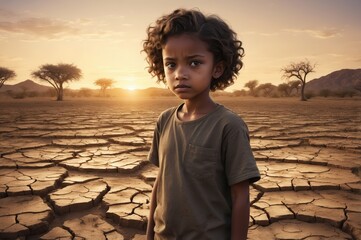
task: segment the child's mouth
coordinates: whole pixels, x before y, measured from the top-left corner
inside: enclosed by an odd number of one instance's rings
[[[177,85],[173,88],[176,89],[183,89],[190,88],[190,86],[182,84],[178,84],[180,85]]]

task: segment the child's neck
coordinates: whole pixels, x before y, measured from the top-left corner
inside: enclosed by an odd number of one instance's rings
[[[201,101],[187,100],[184,101],[184,104],[177,114],[178,114],[178,118],[182,121],[192,121],[200,118],[213,111],[216,107],[216,103],[209,97]]]

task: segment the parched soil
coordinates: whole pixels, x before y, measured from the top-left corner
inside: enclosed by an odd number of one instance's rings
[[[145,230],[149,208],[150,193],[158,169],[145,160],[152,138],[155,121],[162,111],[181,102],[175,98],[171,97],[140,98],[131,94],[125,99],[72,99],[59,102],[47,99],[32,99],[0,102],[0,239],[115,239],[136,240],[145,239]],[[242,117],[249,126],[252,149],[262,176],[260,180],[251,186],[251,212],[248,239],[361,239],[361,99],[329,99],[317,98],[304,102],[291,98],[270,99],[266,98],[234,98],[216,97],[215,101],[226,106]]]

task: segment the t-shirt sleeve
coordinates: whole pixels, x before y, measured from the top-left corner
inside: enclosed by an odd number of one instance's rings
[[[155,127],[154,131],[153,138],[150,150],[148,154],[148,160],[152,163],[158,167],[159,167],[159,158],[158,151],[159,147],[160,129],[160,118],[159,118]]]
[[[247,180],[251,183],[258,181],[260,178],[260,174],[255,160],[251,149],[248,130],[247,125],[240,119],[235,120],[228,127],[225,132],[224,140],[225,168],[228,183],[230,186],[237,183]]]
[[[153,138],[150,150],[148,154],[148,160],[152,163],[158,167],[159,167],[159,144],[161,136],[164,126],[169,119],[169,118],[174,112],[174,111],[178,108],[174,107],[166,110],[159,115],[154,131]]]

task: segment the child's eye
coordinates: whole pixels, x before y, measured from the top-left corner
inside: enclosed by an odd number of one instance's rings
[[[165,67],[169,69],[173,69],[175,67],[175,63],[171,62],[167,62],[166,64],[165,62]]]
[[[190,65],[191,67],[195,67],[201,64],[199,61],[194,60],[192,61],[191,61]]]

